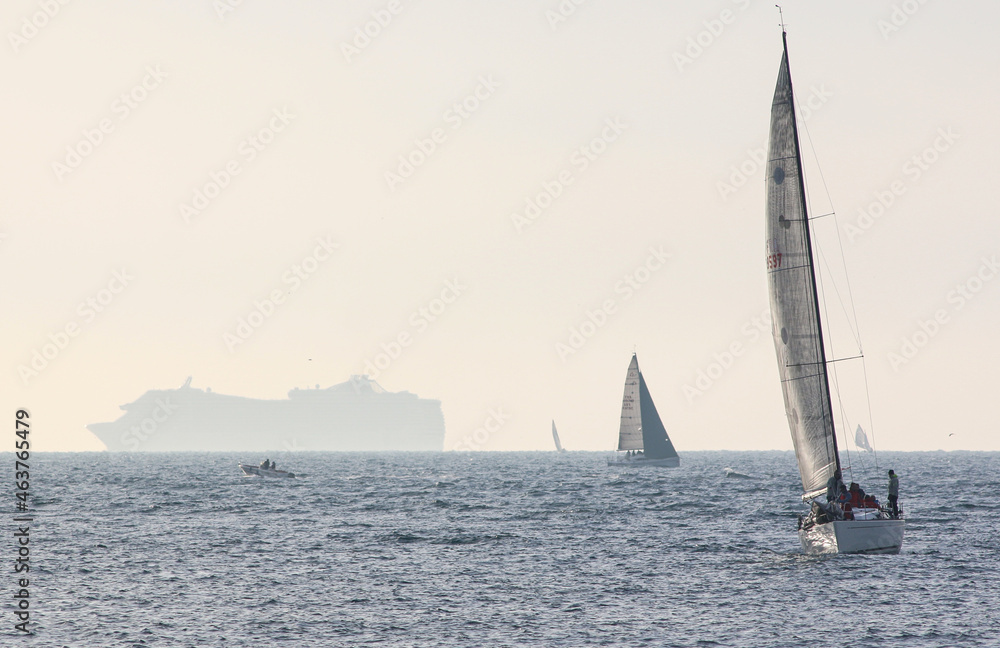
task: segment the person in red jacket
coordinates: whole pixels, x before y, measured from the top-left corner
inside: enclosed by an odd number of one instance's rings
[[[853,508],[862,508],[864,505],[864,501],[865,493],[856,482],[852,482],[850,488],[850,501]]]

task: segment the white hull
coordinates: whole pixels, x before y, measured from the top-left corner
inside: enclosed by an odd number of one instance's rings
[[[295,478],[294,473],[281,470],[264,469],[257,466],[239,463],[239,466],[245,475],[254,475],[264,477]]]
[[[904,532],[904,521],[897,519],[884,519],[880,520],[852,520],[834,521],[799,529],[799,537],[804,551],[808,554],[853,553],[894,554],[899,553],[902,545]]]
[[[673,457],[657,459],[652,459],[641,457],[631,457],[629,458],[617,458],[608,460],[608,466],[625,466],[640,467],[644,466],[657,467],[679,467],[680,463],[679,457]]]

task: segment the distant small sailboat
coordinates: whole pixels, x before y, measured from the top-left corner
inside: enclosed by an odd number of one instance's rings
[[[795,112],[786,36],[782,29],[783,52],[772,102],[768,158],[766,170],[766,262],[774,342],[787,419],[795,450],[803,488],[802,500],[811,504],[811,512],[799,521],[798,536],[806,553],[899,553],[903,540],[904,522],[867,503],[855,510],[849,503],[841,507],[836,498],[828,502],[827,489],[839,490],[840,466],[817,284]]]
[[[623,396],[617,455],[608,461],[608,465],[676,467],[680,465],[680,459],[669,438],[656,409],[637,362],[637,356],[633,354],[628,370]]]
[[[560,441],[554,420],[552,420],[552,434],[556,449],[559,452],[565,452],[565,449],[561,445]]]
[[[855,443],[858,448],[867,452],[875,452],[869,442],[867,435],[861,426],[858,424],[855,434]]]

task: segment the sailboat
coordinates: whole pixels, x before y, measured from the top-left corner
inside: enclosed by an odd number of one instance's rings
[[[871,508],[860,511],[850,511],[827,498],[828,483],[837,488],[841,468],[835,429],[812,246],[788,55],[786,34],[782,25],[783,51],[771,111],[768,163],[766,169],[766,260],[774,340],[787,418],[797,458],[803,489],[802,500],[811,504],[810,513],[799,521],[799,537],[805,553],[898,553],[903,542],[904,523],[902,519],[893,519],[885,509]]]
[[[867,435],[861,425],[859,424],[855,432],[855,444],[859,450],[863,450],[866,452],[873,452],[874,450],[870,444]]]
[[[554,420],[552,420],[552,434],[556,449],[559,452],[565,452],[564,448],[561,445],[560,441]]]
[[[652,466],[675,467],[680,466],[680,459],[670,440],[658,414],[638,365],[637,356],[633,354],[627,373],[623,397],[617,453],[615,457],[608,460],[608,465]]]

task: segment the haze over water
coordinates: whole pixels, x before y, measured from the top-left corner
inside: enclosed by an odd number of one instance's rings
[[[633,349],[679,449],[791,449],[767,315],[763,163],[782,38],[774,3],[748,0],[575,2],[567,0],[314,2],[207,0],[84,3],[52,0],[8,0],[0,4],[5,98],[0,129],[0,306],[13,315],[5,322],[0,399],[8,410],[26,407],[37,421],[36,450],[101,450],[86,424],[113,420],[148,389],[174,389],[188,379],[219,394],[276,400],[295,387],[331,386],[367,370],[384,388],[441,400],[447,425],[446,449],[459,445],[499,407],[510,417],[482,449],[510,451],[549,449],[544,430],[555,417],[569,449],[604,450],[617,426],[622,379]],[[899,450],[999,450],[991,402],[1000,354],[995,323],[1000,320],[1000,225],[993,186],[1000,140],[1000,47],[995,35],[1000,3],[887,2],[782,1],[802,130],[803,156],[819,246],[828,261],[840,256],[839,231],[852,284],[872,399],[876,448]],[[846,346],[831,350],[831,359],[858,355]]]

